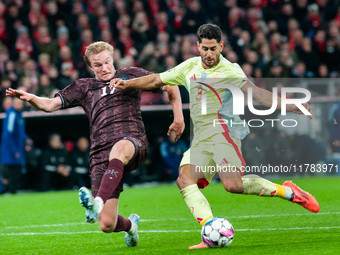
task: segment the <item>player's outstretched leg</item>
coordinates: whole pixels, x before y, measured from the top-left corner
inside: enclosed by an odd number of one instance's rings
[[[79,190],[79,200],[83,207],[85,207],[85,222],[91,223],[95,223],[97,220],[98,216],[102,209],[104,205],[95,199],[93,197],[90,191],[85,187],[81,187]]]
[[[283,186],[289,187],[293,190],[294,194],[293,200],[290,202],[295,203],[296,203],[302,206],[308,210],[315,213],[319,212],[320,208],[318,203],[316,199],[312,195],[305,191],[304,191],[291,181],[285,181],[283,184]]]
[[[138,245],[139,237],[138,232],[138,228],[140,216],[139,216],[136,214],[131,214],[128,218],[131,222],[131,229],[125,233],[125,240],[128,247],[136,246]]]

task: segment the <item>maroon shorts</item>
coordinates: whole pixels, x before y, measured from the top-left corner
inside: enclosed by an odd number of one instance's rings
[[[131,171],[136,169],[141,166],[144,162],[147,156],[148,152],[148,143],[145,135],[142,137],[124,137],[123,140],[129,140],[134,144],[135,148],[135,152],[128,164],[124,166],[124,171]],[[91,167],[92,191],[93,197],[96,197],[101,183],[102,178],[104,174],[107,169],[109,162],[109,160],[95,165]],[[114,198],[118,199],[120,194],[123,190],[123,179],[122,179],[116,189],[113,193],[108,199]],[[107,151],[107,160],[109,158],[109,154],[111,149]],[[117,142],[120,140],[116,141]]]

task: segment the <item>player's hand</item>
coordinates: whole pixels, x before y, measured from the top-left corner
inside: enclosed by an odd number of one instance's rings
[[[168,131],[167,134],[169,136],[171,132],[175,132],[176,135],[175,140],[176,142],[179,139],[182,134],[184,130],[185,125],[184,122],[185,121],[174,121],[170,126]]]
[[[303,114],[303,112],[294,104],[290,104],[292,105],[286,105],[290,107],[290,110],[289,111],[299,114]],[[311,115],[306,115],[311,119],[312,119],[312,108],[308,103],[304,103],[301,105],[307,109],[307,110]]]
[[[110,86],[109,84],[111,91],[113,88],[117,88],[123,90],[127,87],[127,85],[126,81],[119,78],[115,78],[110,81]]]
[[[24,101],[29,102],[33,97],[33,95],[26,92],[22,90],[16,90],[11,88],[7,88],[9,89],[6,89],[6,96],[16,97]]]

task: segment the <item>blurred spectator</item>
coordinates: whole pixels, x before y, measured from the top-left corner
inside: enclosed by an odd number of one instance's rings
[[[49,69],[52,65],[50,61],[50,55],[47,53],[40,53],[38,57],[38,62],[37,67],[41,75],[42,74],[48,74]]]
[[[0,52],[0,75],[4,75],[6,72],[6,63],[9,59],[9,54],[7,50],[8,49],[2,49]]]
[[[7,39],[6,43],[7,47],[10,47],[15,44],[15,41],[18,28],[19,28],[23,25],[23,21],[24,15],[20,15],[19,8],[16,4],[12,2],[7,5],[7,10],[4,15],[5,24],[6,24],[7,35]]]
[[[319,62],[319,58],[318,57],[315,53],[312,48],[312,44],[311,39],[306,37],[307,38],[304,38],[301,46],[297,46],[296,49],[297,54],[300,60],[304,62],[306,66],[306,70],[311,72],[314,74],[318,73],[317,72]]]
[[[304,30],[311,38],[314,34],[316,29],[321,27],[322,24],[325,24],[325,22],[321,16],[319,12],[319,8],[317,4],[314,3],[307,6],[307,15],[304,20],[303,23]]]
[[[274,33],[270,36],[270,47],[272,52],[275,52],[280,49],[281,42],[282,42],[281,38],[282,38],[280,33],[276,32]]]
[[[268,36],[271,37],[271,35],[277,32],[278,32],[278,26],[276,21],[274,20],[270,20],[268,23]]]
[[[165,12],[161,12],[157,14],[156,19],[156,24],[158,32],[159,33],[165,32],[168,34],[170,43],[174,43],[175,41],[175,30],[173,26],[169,21],[168,14]]]
[[[284,77],[283,73],[283,69],[278,60],[273,60],[270,64],[270,69],[268,75],[267,73],[267,78],[282,78]]]
[[[118,40],[117,39],[113,39],[112,32],[109,30],[102,30],[100,36],[100,40],[106,42],[107,42],[114,47],[114,54],[115,52],[114,59],[114,63],[120,59],[121,57],[121,53],[124,52],[124,45]]]
[[[50,80],[51,85],[55,87],[55,88],[59,88],[60,87],[59,82],[59,72],[56,66],[51,66],[48,71],[48,76]]]
[[[32,91],[32,87],[31,82],[29,77],[23,77],[19,80],[19,84],[18,89],[23,90],[30,93],[35,93]]]
[[[294,33],[301,28],[297,20],[293,18],[290,18],[288,21],[288,36],[289,50],[293,51],[294,50],[296,46],[295,44],[295,40]]]
[[[58,46],[56,40],[54,40],[51,36],[47,26],[39,26],[35,34],[35,45],[40,53],[46,53],[50,55],[51,62],[55,62],[57,58]]]
[[[25,131],[25,122],[22,116],[22,110],[24,105],[22,101],[17,98],[13,98],[13,106],[6,110],[6,116],[3,122],[2,132],[1,139],[1,157],[2,177],[8,180],[8,186],[1,192],[5,192],[9,191],[13,194],[17,192],[17,188],[20,187],[20,176],[25,165],[25,141],[28,137]]]
[[[15,67],[15,63],[11,60],[10,60],[6,62],[6,67],[5,65],[6,70],[5,73],[11,81],[14,88],[17,88],[19,77],[16,71]]]
[[[6,93],[6,89],[7,89],[12,86],[12,82],[8,76],[3,76],[0,82],[1,82],[0,85],[0,100],[1,100],[0,104],[2,104],[2,101],[5,97]]]
[[[297,0],[294,6],[294,17],[301,23],[303,20],[307,15],[307,10],[308,0]]]
[[[305,63],[300,61],[295,64],[291,71],[291,75],[289,76],[296,78],[310,78],[314,77],[314,75],[313,73],[306,70],[306,66]]]
[[[132,23],[132,27],[133,33],[132,31],[131,37],[135,42],[136,49],[140,52],[145,46],[145,45],[151,41],[155,41],[155,36],[156,32],[149,23],[146,13],[143,11],[136,13]]]
[[[59,85],[58,89],[63,89],[74,82],[77,78],[78,80],[78,71],[74,70],[72,72],[72,67],[70,63],[66,62],[61,65],[61,71],[59,75],[58,81],[58,85]]]
[[[6,10],[6,7],[4,3],[2,2],[0,2],[0,43],[5,42],[7,40],[6,25],[4,18],[4,14]],[[4,44],[2,47],[6,47]]]
[[[21,77],[29,77],[31,81],[33,91],[34,89],[34,92],[37,88],[38,87],[39,73],[37,70],[36,66],[36,62],[32,59],[28,59],[24,64],[24,67],[21,74],[20,73]]]
[[[47,74],[42,74],[39,79],[39,83],[38,88],[36,92],[36,95],[42,97],[50,97],[52,91],[56,89],[53,85],[51,85],[49,77]]]
[[[130,31],[129,28],[123,27],[123,28],[119,30],[119,36],[118,38],[120,42],[124,45],[124,52],[122,52],[122,54],[125,58],[125,56],[129,56],[133,57],[137,55],[137,51],[135,47],[135,44],[130,35]]]
[[[64,64],[68,64],[68,65],[72,72],[75,71],[75,65],[72,56],[72,52],[69,46],[64,46],[60,49],[59,53],[59,57],[56,63],[57,68],[58,67],[60,73],[63,63]]]
[[[247,55],[249,52],[251,48],[251,37],[249,32],[247,31],[241,31],[239,36],[235,50],[237,53],[240,59],[240,63],[241,61],[242,63],[246,61]]]
[[[224,19],[222,22],[222,28],[223,26],[227,33],[227,34],[231,34],[233,30],[233,29],[238,28],[241,30],[249,30],[249,25],[248,23],[244,21],[244,11],[241,9],[235,6],[234,6],[229,9],[229,10],[227,19]]]
[[[247,63],[246,63],[241,66],[241,67],[243,71],[248,78],[252,78],[253,70],[253,66],[251,64]]]
[[[88,29],[84,29],[81,33],[81,41],[80,52],[77,54],[84,55],[86,48],[86,47],[92,43],[93,43],[93,34],[92,30]]]
[[[318,68],[317,78],[329,78],[329,74],[327,65],[321,63]]]
[[[72,48],[73,44],[72,43],[69,39],[69,30],[66,26],[62,25],[64,26],[60,26],[57,30],[57,40],[58,48],[60,49],[65,46]]]
[[[41,187],[42,191],[54,189],[60,190],[61,189],[71,189],[73,185],[73,179],[71,174],[68,156],[68,152],[67,151],[62,143],[61,138],[59,134],[52,134],[49,138],[48,147],[43,151],[41,159],[41,166],[42,172]]]
[[[139,66],[146,70],[150,71],[152,70],[156,70],[157,64],[157,59],[155,55],[156,49],[154,44],[152,43],[148,43],[143,49],[141,53],[142,54],[139,54],[138,60]],[[121,62],[121,60],[118,61]]]
[[[13,104],[12,99],[13,98],[8,97],[4,97],[6,98],[3,98],[1,106],[1,108],[0,112],[4,112],[9,109],[12,105]]]
[[[254,33],[256,29],[256,25],[257,23],[261,18],[261,11],[259,9],[255,8],[249,8],[247,11],[247,23],[249,24],[250,28],[249,27],[250,32]]]
[[[165,61],[166,56],[168,56],[170,52],[169,43],[169,35],[165,32],[159,32],[157,38],[156,51],[155,55],[157,58],[157,67],[160,69],[164,69]]]
[[[76,182],[79,188],[83,186],[88,187],[86,188],[91,188],[91,183],[90,179],[89,166],[90,161],[89,152],[89,140],[85,137],[81,137],[77,140],[77,144],[73,151],[70,152],[70,161],[72,168],[73,171],[75,175]]]
[[[42,11],[42,5],[41,7],[42,2],[36,1],[30,1],[30,9],[28,14],[28,18],[30,26],[32,29],[36,29],[36,28],[38,25],[39,20],[40,16],[45,16],[45,15]]]
[[[73,2],[71,9],[70,7],[71,13],[69,18],[70,30],[70,40],[73,41],[77,40],[79,37],[78,24],[79,20],[79,16],[84,13],[86,16],[86,12],[85,14],[84,9],[82,2],[80,0],[76,0],[74,1]]]
[[[66,17],[62,15],[62,14],[59,10],[56,1],[51,0],[53,1],[49,1],[46,3],[47,17],[48,23],[50,28],[52,32],[52,35],[55,39],[56,35],[56,32],[58,27],[65,24]]]
[[[29,139],[27,139],[25,145],[26,168],[26,172],[23,176],[22,180],[23,186],[23,188],[28,189],[38,190],[40,188],[38,180],[40,180],[39,173],[40,175],[39,166],[42,151],[41,150],[41,149],[35,147],[34,144],[33,140]]]
[[[183,34],[196,34],[197,31],[199,27],[205,23],[206,23],[206,17],[204,12],[202,11],[200,2],[197,0],[192,0],[189,4],[186,12],[183,18],[182,23],[182,30]]]
[[[252,44],[252,49],[255,50],[259,55],[260,53],[261,49],[263,45],[267,45],[268,43],[267,39],[266,38],[264,33],[262,32],[257,32],[256,34],[255,32],[255,37]]]
[[[289,3],[284,3],[281,8],[281,11],[278,20],[277,19],[278,29],[279,33],[283,35],[287,35],[288,33],[288,23],[289,19],[293,17],[293,8],[291,4]]]
[[[173,180],[177,179],[178,175],[179,165],[182,158],[184,152],[188,149],[184,141],[180,139],[176,141],[175,140],[175,136],[176,136],[174,132],[171,132],[169,136],[160,144],[160,151],[163,164],[163,174],[162,179],[165,180]]]
[[[290,52],[288,49],[284,49],[282,46],[281,49],[279,53],[278,59],[283,70],[282,71],[283,76],[285,77],[289,77],[290,72],[296,61],[294,59],[294,53]]]
[[[197,47],[195,49],[198,47],[192,43],[190,36],[183,36],[182,39],[182,41],[180,45],[180,50],[178,56],[177,62],[181,62],[186,60],[197,55],[193,47]]]
[[[226,56],[227,59],[232,63],[236,63],[238,62],[238,58],[237,54],[233,51],[229,51]]]
[[[317,30],[313,39],[312,45],[313,49],[315,52],[319,57],[321,61],[325,61],[326,42],[326,31],[321,29]]]
[[[27,27],[26,26],[22,26],[18,28],[17,33],[18,34],[17,37],[15,45],[15,52],[18,53],[25,51],[30,55],[33,53],[33,46],[32,41],[29,36],[29,31]]]
[[[247,55],[245,56],[246,58],[246,62],[251,65],[252,65],[253,69],[254,69],[260,66],[258,60],[258,56],[256,52],[254,51],[249,51]]]

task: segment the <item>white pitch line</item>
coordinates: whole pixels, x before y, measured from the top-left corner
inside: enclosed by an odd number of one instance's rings
[[[227,219],[234,218],[256,218],[277,217],[281,217],[302,216],[312,216],[325,215],[336,214],[340,214],[340,212],[323,212],[319,213],[309,213],[301,214],[303,213],[289,214],[285,214],[265,215],[251,215],[229,216],[225,216],[223,217]],[[7,226],[3,228],[7,229],[24,228],[47,227],[54,227],[70,225],[88,225],[87,223],[83,222],[81,223],[66,223],[60,224],[40,225],[35,225],[15,226]],[[183,221],[192,220],[193,218],[176,218],[172,219],[142,219],[139,221],[143,222],[164,221],[174,220],[175,221]]]
[[[54,227],[63,226],[72,225],[87,224],[84,222],[82,223],[68,223],[58,224],[42,225],[33,225],[17,226],[11,226],[3,227],[6,229],[24,228],[28,228],[43,227]]]
[[[277,231],[298,230],[323,230],[336,229],[340,229],[340,226],[332,226],[328,227],[304,227],[282,228],[277,228],[255,229],[236,229],[235,232],[254,231]],[[100,231],[86,231],[82,232],[54,232],[32,233],[0,233],[0,236],[11,236],[30,235],[61,235],[82,234],[94,234],[103,233]],[[139,233],[177,233],[196,232],[200,232],[200,230],[140,230]]]

